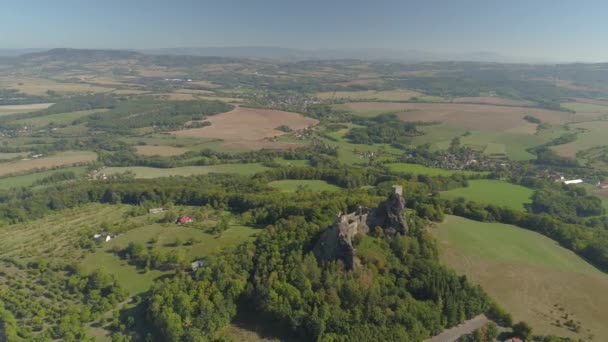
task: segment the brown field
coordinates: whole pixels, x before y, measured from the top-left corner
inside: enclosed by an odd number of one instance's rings
[[[36,169],[40,169],[71,165],[82,163],[95,161],[97,157],[96,153],[87,151],[68,151],[49,156],[36,159],[22,160],[8,163],[0,164],[0,176],[4,175],[21,173]]]
[[[45,109],[52,105],[52,103],[43,103],[39,104],[35,104],[17,105],[6,105],[0,106],[0,116],[10,115],[20,113],[25,113]]]
[[[142,146],[137,146],[136,149],[137,153],[141,155],[152,156],[156,155],[161,156],[175,156],[183,154],[189,151],[184,148],[180,148],[171,146],[161,145],[153,146],[155,145],[144,145]]]
[[[451,102],[456,103],[465,103],[480,104],[493,105],[514,106],[527,106],[532,104],[527,101],[522,101],[516,100],[500,97],[460,97],[452,100]]]
[[[383,81],[379,79],[356,79],[350,81],[344,82],[340,82],[334,83],[339,86],[347,87],[355,85],[365,85],[381,83]]]
[[[530,124],[522,118],[526,115],[531,115],[538,118],[544,122],[552,124],[564,124],[570,120],[571,114],[564,112],[534,108],[472,104],[430,103],[392,103],[361,102],[347,104],[347,107],[356,112],[364,113],[399,111],[398,115],[403,121],[418,122],[445,122],[469,129],[503,131],[521,128]]]
[[[282,125],[286,125],[293,129],[302,129],[317,124],[318,120],[308,118],[296,113],[274,110],[245,108],[238,107],[230,112],[212,116],[207,120],[212,124],[206,127],[185,130],[174,132],[177,136],[200,137],[223,140],[226,147],[237,149],[247,149],[251,150],[265,148],[285,148],[298,144],[291,144],[272,142],[263,139],[265,138],[279,136],[285,133],[274,128]]]

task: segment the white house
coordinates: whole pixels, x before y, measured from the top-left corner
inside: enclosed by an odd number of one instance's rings
[[[566,180],[565,179],[564,184],[568,185],[573,184],[578,184],[583,183],[583,180],[581,179],[575,179],[571,180]]]

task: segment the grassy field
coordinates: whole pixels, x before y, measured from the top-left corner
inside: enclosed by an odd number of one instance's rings
[[[53,170],[44,171],[30,174],[5,178],[0,178],[0,189],[8,189],[18,187],[26,187],[31,185],[35,182],[39,180],[49,176],[55,173],[60,172],[72,171],[78,176],[83,176],[86,172],[86,167],[70,167]]]
[[[295,192],[299,189],[309,192],[319,192],[328,191],[333,192],[343,190],[339,187],[321,180],[280,180],[271,182],[267,185],[279,189],[284,192]]]
[[[363,100],[395,101],[406,101],[415,97],[420,98],[424,97],[425,95],[419,92],[405,89],[395,90],[377,91],[373,90],[357,91],[345,91],[323,92],[316,93],[317,97],[324,99],[340,99]]]
[[[531,203],[531,197],[533,193],[531,189],[518,185],[511,184],[506,182],[494,180],[470,180],[468,187],[454,189],[449,191],[442,192],[441,196],[445,198],[452,199],[460,197],[477,202],[509,207],[514,209],[523,210],[526,203]]]
[[[0,175],[16,174],[37,169],[51,168],[95,161],[97,158],[97,154],[89,151],[67,151],[44,157],[34,159],[20,160],[7,163],[0,163]]]
[[[438,237],[442,261],[474,282],[479,284],[502,306],[512,313],[515,321],[524,320],[533,326],[535,333],[542,334],[554,334],[587,340],[591,334],[597,342],[608,339],[608,326],[604,325],[608,318],[608,297],[604,294],[608,286],[608,275],[599,271],[572,252],[560,246],[555,242],[537,233],[512,226],[494,223],[482,223],[448,215],[446,221],[434,230]],[[563,328],[566,313],[570,319],[581,322],[581,333],[575,333]],[[558,320],[562,326],[557,326]]]
[[[40,104],[36,104],[16,105],[4,105],[0,106],[0,116],[12,115],[13,114],[24,113],[36,111],[48,108],[53,103],[44,103]]]
[[[109,167],[105,169],[106,175],[121,173],[128,171],[133,172],[137,178],[153,178],[175,176],[187,176],[212,173],[232,173],[242,175],[251,175],[268,169],[259,163],[253,163],[249,164],[226,164],[207,166],[190,166],[171,168],[164,168],[166,169],[147,167]]]
[[[454,174],[477,175],[482,173],[471,171],[463,171],[449,170],[437,168],[433,168],[418,164],[400,163],[391,163],[384,165],[392,172],[408,173],[415,174],[419,174],[433,176],[449,176]]]
[[[551,147],[558,154],[565,157],[575,157],[577,152],[598,146],[608,145],[608,141],[606,139],[606,132],[608,132],[608,121],[596,121],[592,122],[588,122],[570,125],[570,128],[575,129],[580,131],[575,141],[565,144]]]
[[[143,145],[136,147],[136,152],[141,155],[152,156],[156,155],[161,156],[175,156],[183,154],[188,151],[187,149],[164,145]]]
[[[572,102],[561,103],[562,107],[572,110],[576,112],[585,112],[590,113],[594,112],[599,113],[604,113],[608,114],[608,106],[590,103]]]
[[[246,240],[259,230],[253,228],[237,225],[231,225],[221,236],[211,235],[203,230],[172,224],[161,224],[154,223],[128,231],[115,239],[105,244],[102,248],[86,256],[80,264],[85,272],[101,267],[116,275],[121,285],[132,295],[146,291],[151,286],[153,281],[164,273],[157,270],[153,270],[143,273],[135,267],[122,260],[115,254],[111,252],[111,248],[125,248],[131,241],[146,245],[153,238],[158,239],[155,245],[159,250],[168,251],[179,249],[186,251],[186,258],[188,262],[211,254],[218,251],[227,246],[234,245]],[[197,242],[189,246],[174,246],[174,241],[179,237],[183,242],[193,237]]]
[[[96,110],[90,110],[71,112],[41,116],[39,117],[16,120],[12,122],[12,123],[30,126],[43,127],[51,124],[58,125],[71,125],[75,120],[80,119],[89,115],[93,113],[107,111],[107,109],[98,109]]]

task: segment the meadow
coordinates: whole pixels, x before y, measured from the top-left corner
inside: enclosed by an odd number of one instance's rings
[[[0,116],[5,116],[14,114],[31,112],[40,110],[45,109],[52,105],[52,103],[42,103],[38,104],[14,105],[0,105]]]
[[[19,187],[27,187],[33,185],[35,182],[58,172],[66,172],[70,171],[75,173],[77,177],[82,176],[86,173],[86,167],[83,166],[79,167],[69,167],[45,171],[22,175],[3,178],[0,178],[0,189],[7,189]]]
[[[525,209],[525,204],[531,203],[531,197],[533,194],[533,190],[522,186],[508,183],[503,181],[493,180],[470,180],[467,187],[454,189],[442,192],[441,197],[449,199],[453,199],[461,197],[471,201],[490,204],[512,208],[517,210],[521,210]]]
[[[97,160],[97,154],[89,151],[67,151],[54,154],[49,156],[45,156],[38,158],[28,158],[7,163],[0,163],[0,176],[4,175],[15,174],[32,171],[31,170],[52,168],[71,165],[92,162]]]
[[[140,146],[136,146],[136,150],[137,154],[149,156],[156,156],[154,155],[163,156],[175,156],[183,154],[189,151],[184,148],[170,146],[164,145],[142,145]]]
[[[107,111],[107,109],[98,109],[94,110],[88,110],[47,115],[32,118],[22,119],[12,121],[12,123],[17,124],[38,127],[43,127],[52,124],[58,126],[67,125],[71,125],[76,120],[81,119],[93,113],[102,112]]]
[[[576,157],[577,152],[600,146],[608,145],[606,138],[606,132],[608,132],[608,121],[592,121],[594,122],[589,122],[573,124],[569,125],[571,129],[578,130],[577,139],[572,142],[565,144],[554,146],[551,148],[560,156],[573,158]]]
[[[226,164],[203,166],[188,166],[172,168],[133,167],[109,167],[103,170],[108,175],[130,172],[134,173],[136,178],[153,178],[175,176],[185,176],[198,175],[212,173],[230,173],[242,175],[251,175],[268,169],[259,163],[252,163],[248,164]]]
[[[608,318],[608,297],[604,295],[608,284],[608,275],[598,270],[570,251],[560,246],[556,242],[537,233],[509,225],[477,222],[454,216],[446,216],[446,221],[433,230],[438,236],[441,260],[446,264],[475,283],[480,284],[488,294],[502,306],[512,313],[515,321],[524,320],[532,325],[536,334],[553,334],[587,340],[592,334],[595,340],[602,341],[608,338],[608,326],[604,325]],[[567,329],[563,324],[569,319],[582,322],[579,333],[575,333]]]
[[[343,190],[339,187],[321,180],[280,180],[278,181],[274,181],[267,184],[271,187],[276,188],[284,192],[294,192],[298,191],[313,192],[319,192],[328,191],[333,192]]]
[[[437,168],[428,167],[423,165],[418,164],[402,163],[391,163],[387,164],[383,164],[392,172],[401,173],[407,173],[424,175],[435,176],[449,176],[455,174],[463,174],[468,176],[475,175],[479,175],[484,174],[480,172],[470,171],[449,170]]]

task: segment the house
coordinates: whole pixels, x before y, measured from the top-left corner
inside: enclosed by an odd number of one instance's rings
[[[152,208],[147,211],[151,214],[156,214],[166,212],[170,210],[167,208],[162,207],[160,208]]]
[[[196,271],[198,268],[203,267],[205,263],[204,260],[197,260],[193,262],[192,263],[191,265],[192,271]]]
[[[601,183],[597,186],[601,189],[608,189],[608,183]]]
[[[183,224],[191,222],[193,222],[193,219],[186,215],[182,216],[177,220],[178,225],[179,224]]]
[[[581,179],[574,179],[572,180],[564,180],[564,184],[568,185],[573,184],[579,184],[583,183],[583,180]]]

